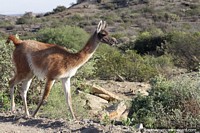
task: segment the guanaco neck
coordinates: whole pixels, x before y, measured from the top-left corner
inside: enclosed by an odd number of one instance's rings
[[[95,32],[94,33],[89,39],[85,45],[78,53],[82,58],[88,58],[86,57],[90,58],[96,50],[99,45],[98,34],[99,33]]]

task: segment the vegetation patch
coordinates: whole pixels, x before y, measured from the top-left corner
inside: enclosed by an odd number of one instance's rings
[[[56,44],[66,47],[67,49],[76,50],[80,50],[82,48],[89,38],[89,37],[88,33],[84,30],[78,27],[70,26],[60,26],[62,27],[52,28],[46,28],[39,31],[36,38],[37,38],[37,40],[47,43]]]
[[[158,77],[151,81],[152,85],[152,89],[149,92],[149,96],[145,97],[143,96],[139,96],[135,99],[133,100],[131,110],[132,108],[132,113],[130,113],[131,118],[133,118],[135,123],[144,123],[145,127],[150,128],[192,128],[197,129],[200,121],[200,94],[199,85],[198,80],[199,82],[199,76],[195,78],[197,79],[192,79],[189,77],[177,77],[172,80],[168,80],[164,78],[160,77]]]

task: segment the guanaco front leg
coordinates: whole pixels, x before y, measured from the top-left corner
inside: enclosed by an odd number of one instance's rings
[[[63,78],[62,81],[62,83],[65,95],[66,99],[66,102],[69,107],[71,113],[74,120],[76,119],[76,118],[73,111],[72,106],[71,94],[70,89],[70,78]]]
[[[53,85],[55,81],[56,80],[47,79],[46,85],[45,86],[45,90],[44,90],[42,98],[37,107],[32,116],[33,116],[34,118],[37,113],[39,109],[43,103],[44,100],[47,100],[47,98]]]
[[[14,87],[13,85],[10,89],[10,93],[11,103],[11,112],[14,113],[15,111],[15,107],[14,94]]]

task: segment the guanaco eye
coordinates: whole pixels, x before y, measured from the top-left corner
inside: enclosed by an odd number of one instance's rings
[[[109,34],[107,32],[103,30],[103,31],[100,32],[100,36],[105,36]]]

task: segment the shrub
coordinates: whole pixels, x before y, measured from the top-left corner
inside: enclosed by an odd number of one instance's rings
[[[200,12],[200,4],[193,4],[195,5],[191,5],[190,9],[191,8],[190,10],[186,10],[186,14],[189,16],[195,16],[199,14]]]
[[[67,25],[76,26],[82,26],[80,23],[83,21],[87,21],[91,19],[87,16],[84,17],[79,14],[75,14],[71,16],[67,19],[66,18],[66,23]]]
[[[107,3],[104,7],[104,9],[108,9],[113,10],[117,8],[117,5],[113,3]]]
[[[66,48],[78,50],[83,47],[86,42],[87,41],[89,36],[88,36],[87,32],[86,32],[82,29],[77,27],[65,26],[61,26],[63,27],[55,28],[46,28],[39,31],[37,36],[37,40],[47,43],[57,44],[63,46],[68,47]]]
[[[53,8],[53,12],[56,13],[61,12],[67,9],[66,8],[65,6],[57,6],[54,10]]]
[[[16,22],[16,24],[27,24],[28,23],[28,19],[21,17],[22,18],[18,18]]]
[[[12,68],[11,57],[11,51],[13,48],[13,46],[11,45],[7,45],[4,40],[1,40],[0,43],[0,72],[1,70],[0,77],[0,91],[1,89],[0,94],[0,110],[3,109],[3,110],[6,109],[7,111],[9,104],[8,106],[9,102],[9,95],[8,82],[10,78]]]
[[[95,59],[95,57],[93,57],[87,62],[85,62],[87,63],[83,65],[77,72],[75,77],[78,79],[82,80],[83,79],[90,79],[95,78],[95,67],[94,66],[96,62]]]
[[[162,55],[163,54],[163,50],[159,51],[161,49],[159,49],[165,41],[165,37],[159,29],[155,29],[149,32],[147,30],[146,32],[142,32],[136,39],[134,42],[129,42],[131,43],[126,46],[127,47],[130,49],[138,51],[136,52],[143,55],[146,54]]]
[[[0,26],[1,28],[8,27],[14,27],[14,26],[10,21],[6,20],[2,21],[0,21]]]
[[[65,6],[58,6],[54,9],[52,9],[54,10],[50,12],[46,12],[44,15],[44,16],[48,16],[52,14],[56,14],[57,13],[62,12],[67,9],[66,8]]]
[[[34,23],[34,17],[32,12],[28,12],[26,13],[21,17],[17,19],[16,24],[30,24]]]
[[[171,13],[167,12],[161,12],[154,14],[152,18],[154,21],[158,21],[169,22],[176,22],[180,20],[180,17],[176,14]]]
[[[175,65],[176,65],[179,67],[188,68],[186,69],[193,70],[197,70],[200,62],[200,46],[199,48],[200,35],[197,31],[197,33],[190,33],[174,31],[175,32],[171,32],[166,35],[166,44],[165,42],[166,49],[165,51],[173,55]]]
[[[104,54],[101,54],[96,60],[95,66],[94,64],[96,76],[101,78],[102,79],[117,79],[118,76],[123,76],[126,80],[131,81],[147,81],[160,73],[162,74],[165,69],[163,68],[167,66],[171,68],[173,65],[169,57],[162,57],[156,58],[154,57],[150,58],[150,56],[142,56],[138,54],[134,51],[128,50],[124,53],[122,53],[118,50],[113,48],[106,48],[105,46],[105,49],[101,49],[98,51],[104,51]],[[161,66],[160,62],[161,63],[163,64]]]
[[[96,71],[95,69],[96,76],[101,78],[102,79],[115,79],[117,75],[122,75],[120,74],[124,72],[119,72],[119,70],[122,70],[125,63],[124,56],[122,56],[122,55],[118,50],[110,48],[105,46],[105,48],[100,50],[105,52],[102,52],[102,55],[99,55],[99,58],[98,56],[95,66]]]
[[[131,119],[132,117],[134,123],[144,123],[145,127],[150,128],[194,128],[196,129],[200,123],[200,93],[198,81],[200,77],[194,78],[193,80],[189,77],[180,77],[170,80],[166,80],[165,78],[159,77],[155,78],[151,83],[152,83],[152,88],[149,92],[149,96],[139,96],[133,100],[132,107],[132,112],[130,113]]]
[[[10,43],[9,45],[5,44],[5,41],[0,41],[0,69],[1,73],[0,74],[1,80],[0,85],[0,89],[3,90],[7,89],[8,85],[9,78],[11,74],[12,67],[11,56],[12,51],[14,46],[13,47]]]
[[[106,16],[104,13],[101,17],[101,19],[107,22],[109,26],[110,25],[115,25],[113,24],[117,21],[120,21],[121,19],[116,13],[112,12],[108,13],[110,12],[106,13]]]
[[[179,67],[185,68],[189,70],[198,70],[198,68],[200,61],[200,49],[199,44],[200,36],[199,32],[191,33],[182,32],[178,31],[174,31],[164,34],[158,29],[154,30],[150,28],[150,31],[143,32],[138,36],[134,42],[130,42],[126,44],[120,46],[120,49],[125,51],[127,49],[136,50],[139,54],[143,55],[148,54],[158,56],[165,54],[169,54],[172,56],[174,64]]]

